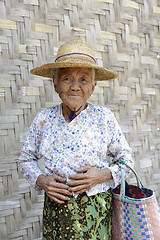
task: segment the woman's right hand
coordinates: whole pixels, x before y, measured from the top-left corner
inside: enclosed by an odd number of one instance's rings
[[[70,196],[73,194],[69,191],[68,190],[69,186],[63,183],[64,181],[65,183],[66,179],[64,176],[62,176],[55,174],[47,176],[46,176],[42,174],[39,177],[38,175],[37,184],[37,185],[45,191],[49,198],[50,198],[56,202],[62,204],[70,199],[69,196]]]

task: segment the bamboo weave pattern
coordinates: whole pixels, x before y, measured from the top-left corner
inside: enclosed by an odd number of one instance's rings
[[[0,0],[0,67],[1,71],[0,78],[0,150],[1,154],[0,161],[0,239],[12,239],[23,240],[41,239],[40,235],[42,220],[43,195],[36,193],[22,177],[17,165],[17,158],[28,129],[37,112],[43,108],[58,104],[59,100],[53,89],[52,80],[30,75],[30,69],[45,63],[54,61],[59,46],[66,41],[77,38],[87,41],[94,49],[98,65],[103,66],[119,74],[119,79],[107,82],[100,82],[89,102],[107,106],[113,111],[123,130],[132,149],[135,162],[135,168],[146,186],[153,188],[156,192],[158,199],[160,199],[160,84],[159,64],[160,60],[160,37],[159,33],[160,13],[160,0],[48,0]]]

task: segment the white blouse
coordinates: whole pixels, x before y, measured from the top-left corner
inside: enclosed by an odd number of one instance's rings
[[[110,188],[114,188],[119,185],[121,178],[121,174],[119,166],[115,164],[111,165],[111,159],[121,160],[125,160],[129,165],[133,167],[133,161],[131,155],[131,150],[112,112],[108,109],[101,106],[94,105],[89,103],[86,109],[80,112],[78,116],[69,123],[65,121],[62,112],[62,107],[59,105],[49,108],[44,109],[38,113],[33,122],[28,133],[26,141],[23,146],[19,160],[20,166],[24,176],[26,177],[30,184],[38,190],[41,190],[36,184],[37,179],[40,174],[50,175],[54,173],[60,173],[65,174],[69,182],[68,176],[72,174],[76,174],[75,169],[87,165],[95,167],[99,169],[109,168],[112,173],[113,179],[100,184],[98,184],[88,191],[87,192],[88,196],[94,195],[98,193],[106,191]],[[44,174],[40,169],[38,163],[38,159],[42,158],[44,156],[45,166]],[[129,169],[125,168],[126,176],[130,173]]]

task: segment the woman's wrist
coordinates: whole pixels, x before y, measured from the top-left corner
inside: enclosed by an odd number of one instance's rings
[[[112,173],[111,173],[110,169],[106,168],[107,169],[103,169],[99,170],[101,171],[100,183],[102,183],[106,181],[110,181],[108,180],[113,179]]]
[[[44,184],[43,184],[45,181],[46,176],[43,174],[42,174],[38,176],[36,184],[39,185],[37,186],[41,188],[44,189]]]

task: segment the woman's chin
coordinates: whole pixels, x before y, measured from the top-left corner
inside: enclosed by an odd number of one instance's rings
[[[86,104],[84,103],[86,102],[76,101],[77,99],[72,100],[74,101],[63,103],[71,109],[69,110],[76,111],[82,106]]]
[[[68,107],[69,107],[71,111],[76,111],[84,104],[80,105],[68,105]]]

